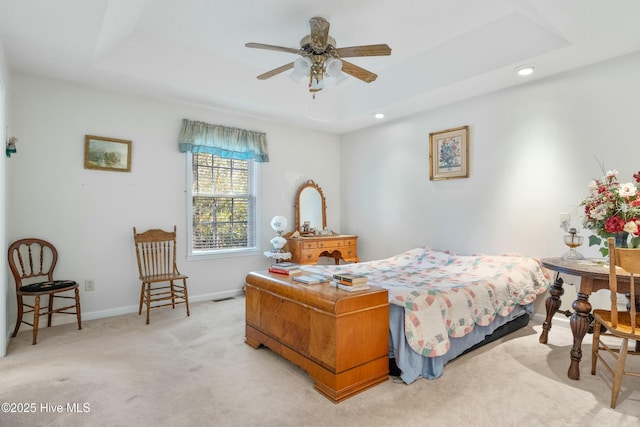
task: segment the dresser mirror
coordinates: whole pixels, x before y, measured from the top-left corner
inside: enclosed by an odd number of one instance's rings
[[[308,234],[313,234],[315,230],[321,231],[326,228],[326,202],[322,188],[312,180],[308,180],[299,187],[296,197],[295,206],[295,230],[303,235]]]

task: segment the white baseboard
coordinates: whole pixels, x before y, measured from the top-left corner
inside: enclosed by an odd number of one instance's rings
[[[86,321],[117,316],[126,314],[137,313],[140,305],[137,303],[133,305],[126,306],[103,310],[86,312],[82,310],[82,321]],[[232,290],[192,296],[189,296],[189,303],[211,300],[212,301],[235,297],[243,294],[242,288],[236,290]],[[75,323],[76,319],[75,315],[54,315],[52,319],[52,326],[71,323]],[[14,321],[10,326],[8,333],[7,341],[8,343],[15,326],[15,318]],[[20,331],[33,329],[28,325],[24,324],[20,327]],[[46,327],[46,318],[44,324]],[[42,327],[42,319],[40,322]]]
[[[82,314],[82,320],[92,320],[133,313],[137,313],[139,308],[138,304],[112,309],[83,313]],[[189,298],[190,303],[212,300],[216,300],[235,297],[235,296],[242,295],[242,290],[230,290],[232,291],[227,291],[198,295],[194,296],[190,295]],[[70,323],[76,321],[73,319],[70,321],[63,323]]]

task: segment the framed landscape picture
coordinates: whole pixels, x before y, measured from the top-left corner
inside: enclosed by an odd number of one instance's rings
[[[430,180],[441,180],[457,178],[465,178],[469,176],[469,156],[468,158],[469,131],[468,126],[461,127],[435,132],[429,134],[429,140]]]
[[[130,172],[131,168],[131,141],[90,135],[85,135],[85,146],[84,165],[85,169],[92,169],[113,171]]]

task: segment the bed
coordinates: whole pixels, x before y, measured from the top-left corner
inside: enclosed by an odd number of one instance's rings
[[[445,364],[460,355],[489,341],[527,325],[535,299],[547,290],[551,283],[550,277],[537,259],[515,255],[462,255],[420,247],[386,259],[351,264],[302,266],[302,270],[325,275],[338,273],[361,274],[367,276],[368,284],[388,289],[390,303],[389,352],[391,374],[397,364],[397,374],[405,383],[410,384],[420,377],[434,379],[443,375]]]

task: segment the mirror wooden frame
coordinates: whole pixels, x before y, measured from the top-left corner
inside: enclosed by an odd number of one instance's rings
[[[313,188],[317,190],[319,194],[321,199],[322,221],[322,229],[324,230],[326,227],[326,200],[322,188],[316,183],[312,180],[308,180],[300,186],[297,192],[295,203],[295,230],[302,234],[313,234],[311,233],[306,233],[302,232],[301,228],[300,219],[300,198],[303,190],[309,188]]]

